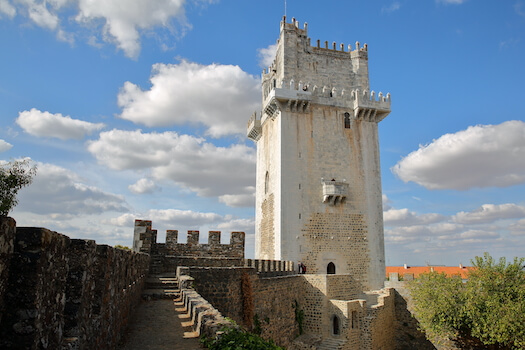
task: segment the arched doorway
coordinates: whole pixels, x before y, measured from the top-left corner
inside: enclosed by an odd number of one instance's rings
[[[340,322],[339,318],[335,315],[333,315],[332,318],[332,334],[335,335],[340,335]]]
[[[327,274],[335,274],[336,272],[336,268],[334,263],[332,262],[330,262],[327,266]]]

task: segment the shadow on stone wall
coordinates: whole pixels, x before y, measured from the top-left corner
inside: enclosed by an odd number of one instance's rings
[[[419,327],[419,323],[409,310],[407,300],[398,290],[394,289],[395,293],[396,331],[396,349],[401,350],[433,350],[438,349],[426,337],[424,333],[418,329]]]
[[[71,239],[61,234],[42,228],[22,227],[16,228],[16,223],[12,218],[0,217],[0,278],[0,349],[114,349],[120,338],[121,332],[127,324],[135,307],[140,301],[141,293],[149,266],[149,255],[115,248],[105,245],[98,245],[92,240]]]

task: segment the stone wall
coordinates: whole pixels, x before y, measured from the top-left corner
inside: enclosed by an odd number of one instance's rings
[[[4,308],[1,313],[0,336],[0,348],[47,349],[114,349],[119,341],[121,332],[127,324],[131,313],[138,302],[149,266],[149,256],[102,245],[96,245],[94,241],[74,239],[43,228],[18,227],[9,244],[2,241],[2,246],[11,244],[14,248],[9,258],[1,260],[8,267],[9,275],[2,274],[0,282],[4,290],[0,295]],[[8,219],[0,218],[1,236],[5,240],[9,235],[13,226]]]
[[[14,239],[16,228],[16,222],[12,218],[4,217],[0,217],[0,323],[4,312],[4,302],[3,304],[4,297],[7,287],[7,282],[9,274],[9,268],[14,248]]]
[[[198,293],[226,316],[234,320],[239,324],[260,334],[264,339],[272,339],[279,345],[287,347],[295,337],[299,335],[298,325],[295,321],[295,307],[298,303],[300,308],[302,304],[302,294],[304,283],[303,275],[295,275],[267,278],[262,277],[252,268],[239,267],[235,268],[214,268],[190,267],[188,274],[194,279],[193,286]]]
[[[192,230],[188,231],[187,236],[187,243],[178,243],[178,230],[167,230],[166,235],[166,244],[157,243],[157,230],[152,230],[152,221],[148,220],[135,220],[133,250],[139,252],[177,256],[190,257],[211,257],[240,258],[244,258],[245,238],[245,232],[232,232],[230,236],[230,244],[221,244],[221,231],[209,231],[208,236],[208,243],[199,243],[200,231]]]
[[[407,283],[403,281],[386,281],[384,286],[393,288],[395,300],[395,321],[396,339],[397,349],[418,350],[457,350],[462,348],[449,339],[443,338],[427,339],[425,333],[419,330],[419,322],[413,313],[413,300],[407,287]]]

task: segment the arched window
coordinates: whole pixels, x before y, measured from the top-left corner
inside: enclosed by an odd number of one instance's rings
[[[265,182],[264,193],[267,194],[269,189],[269,174],[270,173],[266,172],[265,177]]]
[[[335,274],[336,272],[336,267],[334,263],[332,262],[330,262],[327,266],[327,274]]]
[[[332,318],[332,334],[335,335],[340,335],[340,322],[339,318],[335,315],[333,315]]]
[[[344,126],[346,129],[350,129],[351,128],[350,119],[350,115],[347,111],[345,114],[344,112]]]

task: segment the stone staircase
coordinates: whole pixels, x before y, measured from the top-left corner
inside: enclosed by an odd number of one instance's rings
[[[341,350],[346,342],[345,340],[334,339],[332,338],[326,338],[328,339],[324,339],[317,347],[317,350]]]
[[[179,282],[175,275],[164,274],[162,275],[150,275],[146,280],[144,289],[142,293],[142,297],[144,300],[165,299],[175,299],[180,297],[180,293]]]

